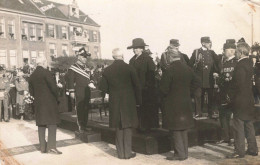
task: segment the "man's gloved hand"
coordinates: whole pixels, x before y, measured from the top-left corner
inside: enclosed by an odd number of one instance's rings
[[[92,89],[96,89],[95,85],[92,83],[91,82],[88,86]]]
[[[73,99],[75,99],[75,93],[73,91],[71,94],[70,92],[70,97]]]

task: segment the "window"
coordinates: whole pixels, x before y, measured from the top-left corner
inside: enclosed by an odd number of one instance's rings
[[[12,21],[8,21],[8,30],[10,39],[15,39],[15,27],[13,19]]]
[[[55,38],[55,30],[54,25],[48,25],[48,31],[49,37],[54,38]]]
[[[35,51],[31,51],[31,62],[32,64],[36,64],[37,52]]]
[[[9,51],[10,59],[10,66],[12,67],[17,65],[17,59],[16,54],[16,50],[11,50]]]
[[[85,29],[83,32],[83,37],[87,39],[89,42],[89,31]]]
[[[37,40],[39,41],[43,41],[43,26],[41,25],[37,25],[36,30]]]
[[[76,36],[82,36],[82,28],[80,27],[73,27],[73,35]]]
[[[56,46],[55,44],[49,44],[50,55],[56,58],[57,57],[57,53]]]
[[[36,41],[36,25],[34,24],[30,24],[29,29],[29,33],[30,41]]]
[[[98,42],[98,35],[97,31],[93,31],[93,42]]]
[[[8,66],[7,65],[7,61],[6,50],[0,50],[0,65]]]
[[[29,63],[29,58],[30,60],[29,55],[29,51],[27,50],[23,50],[23,55],[22,53],[23,57],[23,61],[27,60]]]
[[[85,46],[85,50],[88,52],[90,52],[89,47],[90,46]]]
[[[39,51],[39,57],[45,57],[44,51]]]
[[[5,36],[5,22],[4,18],[0,18],[0,38],[4,38]]]
[[[66,26],[62,26],[61,30],[62,32],[62,39],[68,39],[68,30]]]
[[[68,45],[62,45],[62,52],[63,56],[69,56]]]
[[[22,40],[27,40],[28,36],[28,24],[26,23],[22,23],[22,33],[21,31],[22,35]]]
[[[94,49],[94,54],[96,58],[99,58],[99,47],[95,46]]]

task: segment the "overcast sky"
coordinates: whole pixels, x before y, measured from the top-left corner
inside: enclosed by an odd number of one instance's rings
[[[103,58],[111,58],[111,50],[116,47],[122,48],[125,53],[125,61],[128,61],[133,55],[132,50],[127,50],[126,47],[131,45],[132,39],[142,37],[149,46],[152,52],[156,53],[160,56],[168,45],[171,38],[180,39],[180,50],[190,56],[193,50],[200,47],[200,37],[205,36],[210,36],[213,42],[213,48],[218,54],[222,52],[223,43],[226,39],[233,38],[237,40],[243,36],[247,42],[251,44],[251,16],[249,12],[252,11],[246,1],[240,0],[77,0],[81,10],[94,19],[97,23],[101,25],[101,52]],[[254,41],[260,41],[260,7],[255,5],[256,9],[254,13]],[[52,0],[61,3],[71,4],[72,0]]]

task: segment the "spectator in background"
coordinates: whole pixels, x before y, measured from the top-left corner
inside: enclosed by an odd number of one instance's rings
[[[0,122],[2,122],[2,102],[4,106],[4,120],[5,122],[9,122],[8,110],[9,106],[9,97],[10,83],[8,77],[7,78],[5,74],[6,72],[6,71],[4,67],[0,66]]]
[[[29,91],[28,87],[28,83],[25,79],[24,77],[24,73],[22,72],[18,72],[17,75],[17,81],[16,79],[15,84],[17,92],[16,103],[17,101],[16,115],[22,120],[24,119],[25,113],[25,104],[24,100],[25,96],[28,92]]]
[[[22,72],[25,74],[30,74],[30,67],[28,61],[28,60],[26,57],[24,60],[24,65],[22,69]]]

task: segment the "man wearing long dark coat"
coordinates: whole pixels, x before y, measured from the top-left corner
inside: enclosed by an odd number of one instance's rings
[[[100,89],[104,92],[109,94],[109,126],[112,128],[116,128],[116,146],[119,159],[127,159],[131,158],[135,156],[132,152],[131,148],[132,146],[132,128],[138,125],[137,118],[136,105],[141,106],[141,93],[140,86],[137,75],[134,68],[130,66],[123,61],[123,56],[120,49],[113,49],[113,56],[115,60],[114,63],[105,69],[100,83]]]
[[[54,78],[49,70],[47,70],[47,59],[41,57],[36,60],[37,64],[36,70],[33,72],[29,79],[29,88],[30,94],[34,97],[33,108],[35,113],[36,119],[36,124],[38,127],[39,140],[40,144],[40,149],[42,153],[46,152],[56,154],[63,154],[56,149],[56,136],[57,124],[60,122],[58,108],[58,89]],[[46,143],[45,136],[45,132],[47,127],[48,129],[48,140]]]
[[[245,156],[245,154],[256,156],[258,155],[258,149],[256,140],[255,135],[255,131],[253,121],[255,117],[255,113],[254,100],[252,88],[253,66],[252,60],[248,58],[250,50],[249,44],[245,43],[238,43],[236,51],[236,55],[238,62],[234,70],[233,76],[232,89],[231,101],[233,108],[233,112],[234,116],[233,121],[234,131],[235,153],[226,157],[231,158],[241,158]],[[248,148],[245,153],[245,134],[248,144]]]
[[[193,91],[199,87],[200,87],[200,81],[189,67],[185,64],[180,61],[180,57],[176,56],[173,58],[173,62],[171,66],[163,73],[161,83],[160,90],[162,94],[163,98],[163,107],[165,115],[163,119],[164,123],[163,128],[170,130],[171,138],[173,140],[174,148],[174,157],[169,157],[166,159],[173,160],[184,160],[188,158],[188,141],[187,130],[194,126],[194,122],[192,112],[192,104],[191,100],[190,91]]]
[[[137,38],[133,40],[132,44],[133,45],[128,47],[128,49],[133,49],[133,50],[135,54],[130,60],[129,64],[134,67],[137,73],[139,80],[140,85],[141,83],[142,95],[142,106],[138,109],[139,129],[142,131],[148,131],[152,128],[158,128],[159,126],[159,107],[156,90],[155,79],[155,71],[156,67],[151,57],[145,53],[144,52],[144,47],[147,46],[144,42],[144,40],[140,38]]]

